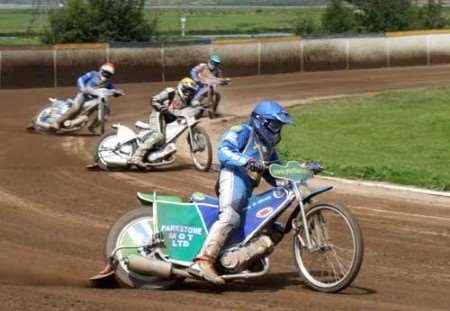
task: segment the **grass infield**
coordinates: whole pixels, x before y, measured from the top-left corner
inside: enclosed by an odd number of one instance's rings
[[[333,100],[326,100],[290,110],[297,126],[286,126],[283,132],[283,140],[278,149],[283,159],[299,159],[320,160],[326,167],[325,175],[368,180],[385,181],[406,185],[412,185],[437,190],[450,191],[450,88],[431,88],[384,92],[373,96],[352,97]]]
[[[323,8],[237,8],[200,8],[196,9],[146,9],[145,13],[148,20],[158,19],[157,31],[161,38],[168,38],[179,37],[181,33],[180,17],[186,16],[186,36],[218,34],[251,34],[281,32],[293,32],[298,15],[309,15],[319,21],[323,12]],[[43,14],[37,17],[31,28],[32,35],[26,33],[32,17],[32,10],[0,10],[0,44],[25,44],[32,43],[39,44],[39,39],[34,34],[42,33],[48,22],[47,15]]]

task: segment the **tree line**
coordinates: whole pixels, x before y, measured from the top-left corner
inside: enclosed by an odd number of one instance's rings
[[[55,8],[49,12],[49,26],[45,30],[42,38],[44,42],[49,44],[60,43],[102,42],[118,41],[123,42],[147,42],[152,40],[157,33],[157,19],[150,20],[146,19],[144,10],[145,0],[66,0],[63,8]],[[420,29],[437,29],[446,27],[450,22],[444,17],[442,1],[430,0],[424,5],[418,5],[417,0],[347,0],[330,0],[319,22],[309,15],[305,14],[299,16],[294,26],[296,33],[304,35],[315,34],[356,33],[366,33],[392,31]]]
[[[419,5],[417,1],[409,0],[393,0],[389,1],[381,0],[331,0],[327,6],[326,10],[319,24],[309,16],[300,15],[297,21],[296,28],[296,33],[304,35],[329,33],[327,34],[346,33],[372,33],[392,31],[412,30],[421,29],[439,29],[447,27],[449,22],[444,15],[444,9],[442,1],[434,0],[429,0],[423,5]]]

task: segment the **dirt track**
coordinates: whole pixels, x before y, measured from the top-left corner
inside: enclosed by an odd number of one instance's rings
[[[194,190],[211,193],[215,173],[200,173],[193,170],[189,162],[179,161],[169,169],[145,173],[134,172],[120,173],[88,172],[83,167],[91,161],[90,151],[97,138],[88,136],[64,137],[33,135],[24,131],[24,125],[49,96],[65,97],[73,94],[75,88],[0,91],[0,138],[3,143],[0,153],[0,296],[0,310],[231,310],[450,310],[450,200],[385,191],[372,192],[338,184],[334,193],[327,196],[329,200],[340,202],[351,208],[362,226],[366,244],[365,260],[360,274],[351,288],[339,295],[325,295],[306,289],[298,278],[292,263],[291,238],[287,237],[273,255],[273,267],[270,275],[258,280],[231,283],[221,292],[202,282],[186,282],[182,288],[174,291],[104,290],[90,288],[86,279],[102,267],[104,239],[108,228],[120,215],[136,206],[135,191],[157,191],[189,196]],[[257,98],[274,98],[289,104],[303,98],[367,92],[397,88],[434,85],[448,85],[450,81],[450,66],[278,75],[235,79],[232,86],[224,91],[224,113],[246,115]],[[131,124],[149,112],[148,97],[163,87],[162,83],[121,85],[129,95],[112,102],[113,120]],[[218,121],[208,125],[217,136],[230,122]],[[185,183],[187,175],[193,182]]]

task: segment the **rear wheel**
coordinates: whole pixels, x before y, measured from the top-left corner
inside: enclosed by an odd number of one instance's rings
[[[351,284],[359,272],[362,263],[364,250],[362,234],[358,224],[348,210],[340,206],[325,203],[321,203],[312,207],[307,211],[306,216],[313,250],[308,250],[306,246],[306,237],[304,227],[299,223],[301,226],[299,232],[294,236],[293,245],[294,261],[300,275],[304,280],[307,286],[318,291],[331,293],[341,291]]]
[[[108,233],[105,252],[106,258],[112,255],[113,251],[120,247],[128,247],[116,252],[113,267],[117,281],[122,285],[129,287],[152,289],[167,289],[175,286],[182,282],[182,279],[175,278],[166,279],[158,277],[146,276],[130,271],[127,266],[126,261],[128,257],[135,256],[152,256],[150,250],[146,247],[141,247],[149,244],[152,238],[153,232],[153,217],[151,208],[137,208],[127,213],[117,220]]]
[[[95,148],[95,160],[99,167],[103,170],[111,171],[127,169],[131,166],[127,162],[133,155],[137,148],[136,142],[132,142],[122,145],[120,144],[117,137],[117,131],[113,131],[104,134],[100,138]]]
[[[208,171],[211,165],[212,159],[212,147],[210,139],[208,134],[206,130],[199,126],[195,126],[197,127],[192,128],[192,138],[188,135],[188,141],[191,151],[191,155],[194,166],[197,170],[204,171]]]

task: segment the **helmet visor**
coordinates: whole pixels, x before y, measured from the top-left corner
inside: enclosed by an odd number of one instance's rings
[[[110,72],[105,70],[102,70],[101,73],[102,76],[107,79],[109,79],[114,75]]]
[[[189,87],[182,87],[182,91],[184,95],[188,98],[192,97],[195,92],[195,90]]]
[[[284,124],[283,122],[276,120],[268,120],[267,124],[266,122],[266,127],[273,133],[275,134],[280,133],[282,128]]]

